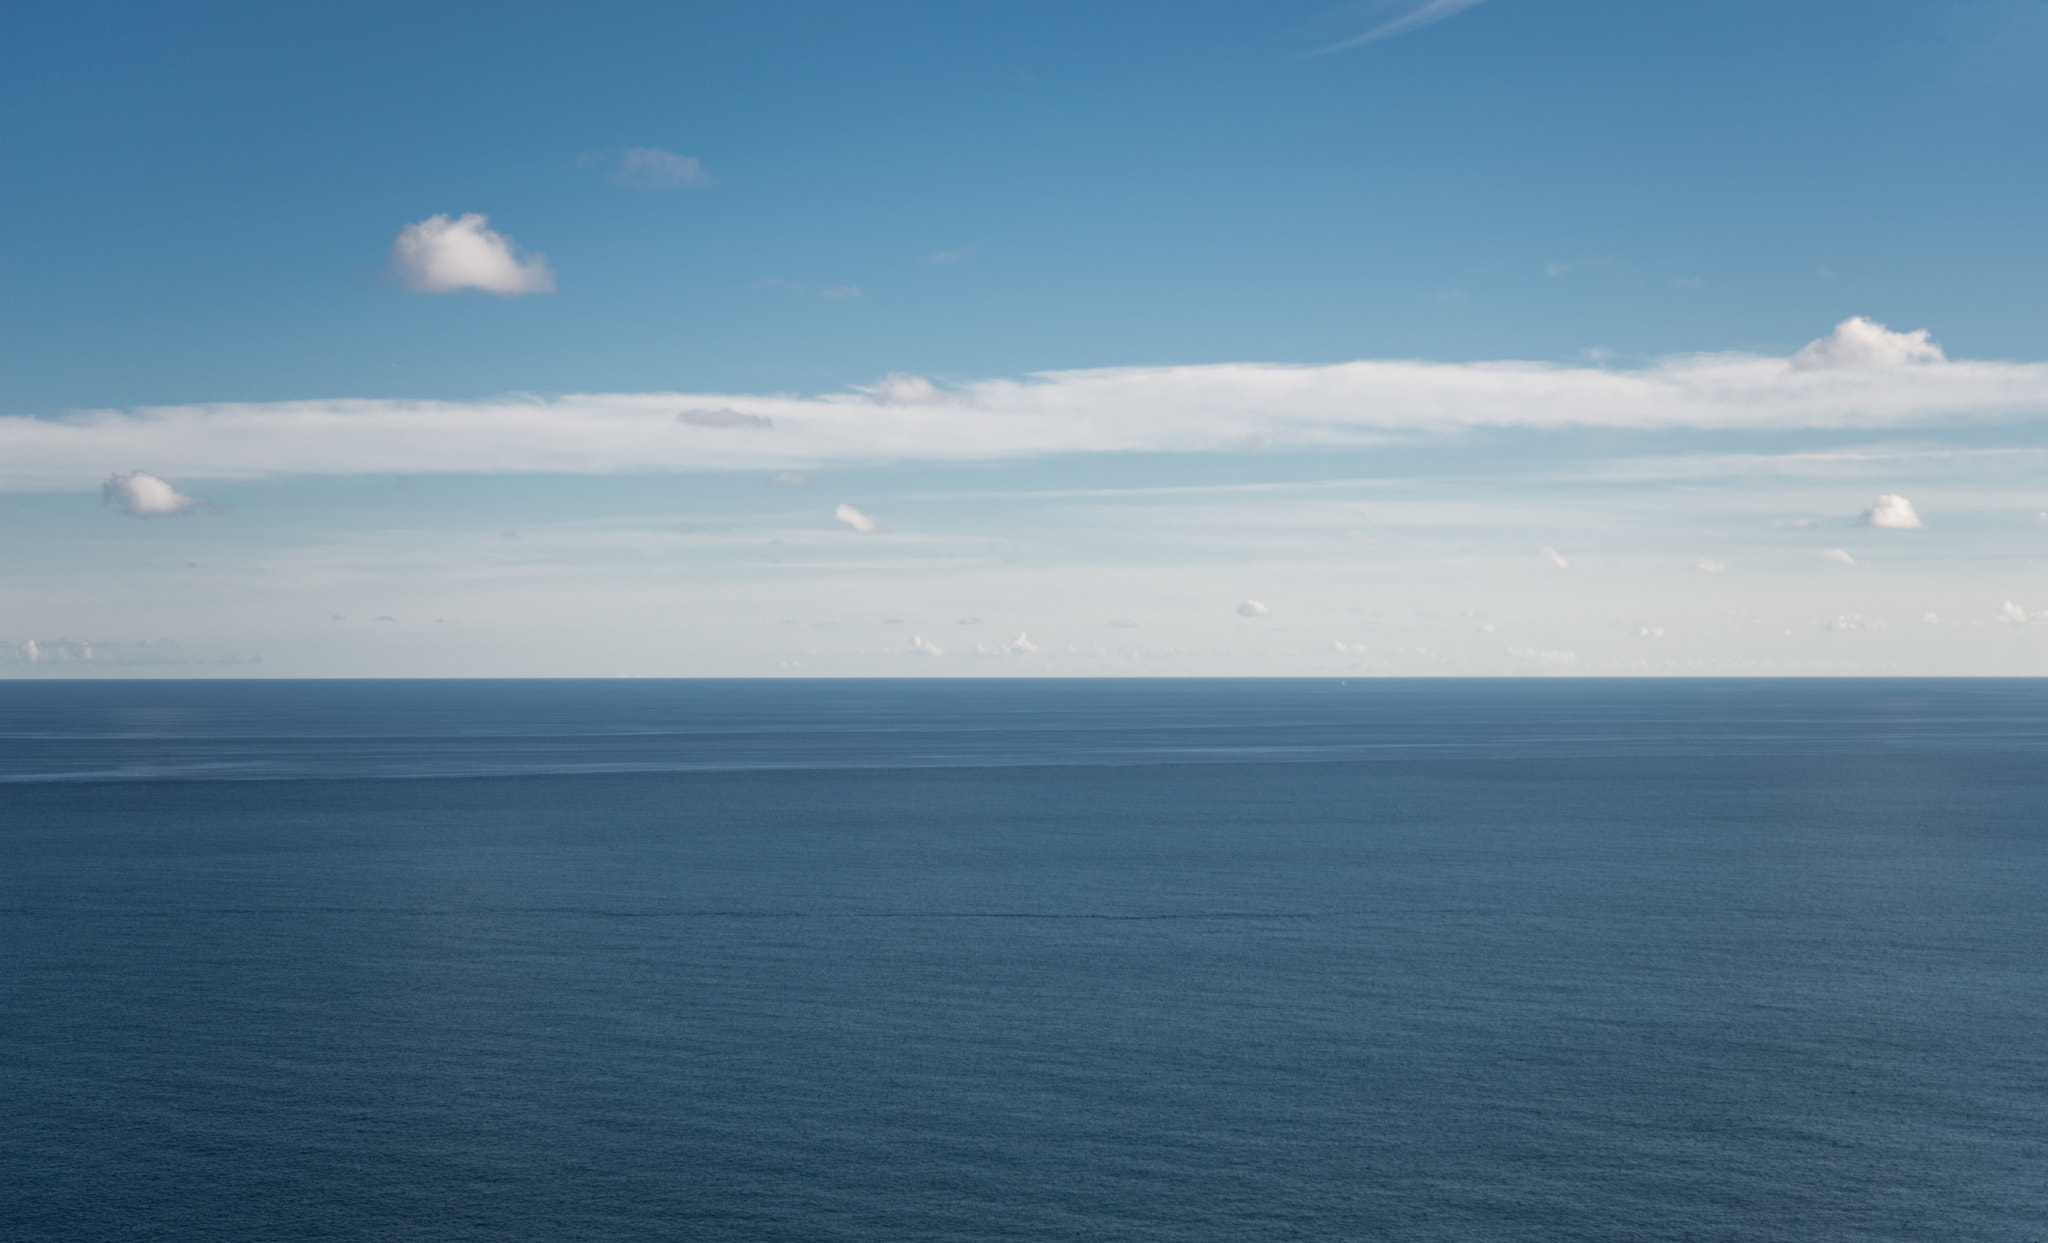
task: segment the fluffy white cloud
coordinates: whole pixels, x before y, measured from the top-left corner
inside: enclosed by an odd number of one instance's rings
[[[1853,565],[1857,564],[1853,556],[1844,549],[1836,548],[1825,548],[1820,550],[1819,555],[1825,559],[1845,565]]]
[[[934,657],[944,655],[944,649],[920,636],[914,636],[910,642],[910,649],[913,654]]]
[[[1247,600],[1238,606],[1235,611],[1240,616],[1249,618],[1270,616],[1271,610],[1264,603],[1254,600]]]
[[[1036,644],[1029,640],[1028,635],[1020,632],[1006,647],[1011,653],[1022,654],[1037,653],[1040,649]]]
[[[1725,572],[1728,567],[1726,563],[1717,559],[1701,557],[1695,562],[1696,568],[1703,572],[1716,574]]]
[[[1941,363],[1946,361],[1943,351],[1930,340],[1928,331],[1894,332],[1883,325],[1863,317],[1854,317],[1840,323],[1830,335],[1810,343],[1792,358],[1792,367],[1801,370],[1832,369],[1882,369],[1922,363]]]
[[[1539,550],[1539,555],[1547,562],[1559,570],[1570,570],[1570,561],[1552,547],[1545,546]]]
[[[1907,499],[1900,495],[1887,494],[1879,496],[1872,506],[1863,512],[1859,521],[1868,526],[1887,529],[1917,529],[1923,527],[1923,522]]]
[[[1679,356],[1634,371],[1521,362],[1458,364],[1370,361],[1309,367],[1239,364],[1055,372],[942,389],[922,376],[893,374],[871,387],[813,397],[668,393],[510,397],[480,402],[352,400],[230,404],[83,412],[60,418],[0,417],[0,488],[77,488],[99,480],[108,460],[148,460],[171,475],[206,478],[428,472],[800,471],[820,466],[884,462],[1002,460],[1065,454],[1141,452],[1242,452],[1246,444],[1299,449],[1353,447],[1488,428],[1786,429],[1903,427],[1975,418],[2048,417],[2048,365],[1944,361],[1896,368],[1796,368],[1788,359],[1726,354]],[[677,410],[723,411],[773,422],[774,436],[704,436],[677,425]],[[498,275],[521,283],[517,261],[502,253]]]
[[[102,497],[108,503],[118,503],[126,514],[137,517],[173,516],[192,511],[207,504],[203,499],[181,493],[166,480],[147,472],[136,471],[125,475],[113,475],[102,484]]]
[[[683,186],[701,186],[710,184],[715,180],[696,158],[657,148],[626,149],[612,178],[618,183],[632,188],[648,190],[668,190]]]
[[[873,516],[865,513],[847,504],[841,503],[835,509],[834,518],[861,533],[866,534],[878,533],[884,529],[880,521]]]
[[[520,256],[512,239],[489,228],[487,215],[467,213],[455,218],[442,213],[404,227],[391,246],[390,259],[394,271],[408,288],[420,293],[452,293],[469,287],[506,297],[555,291],[554,276],[543,255]]]

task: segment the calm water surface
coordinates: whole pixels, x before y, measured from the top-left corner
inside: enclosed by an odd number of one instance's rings
[[[0,683],[0,1237],[26,1241],[533,1240],[1462,1240],[2048,1240],[2048,685],[2035,682],[1141,682]]]

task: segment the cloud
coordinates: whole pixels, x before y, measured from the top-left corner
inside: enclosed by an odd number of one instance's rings
[[[769,482],[775,486],[790,487],[798,487],[807,486],[810,482],[809,478],[802,473],[784,471],[774,476]]]
[[[1862,525],[1885,529],[1918,529],[1923,526],[1923,522],[1907,499],[1900,495],[1886,494],[1878,497],[1871,507],[1864,511],[1860,518]]]
[[[920,636],[914,636],[910,641],[910,649],[913,654],[936,657],[944,655],[944,649]]]
[[[860,533],[871,534],[880,532],[885,529],[878,519],[842,502],[834,511],[835,520],[844,523]]]
[[[207,505],[206,500],[181,493],[165,479],[143,471],[135,471],[128,474],[111,476],[101,486],[103,502],[118,503],[126,514],[136,517],[176,516]]]
[[[968,616],[957,619],[955,624],[965,626],[974,626],[982,624],[982,620],[977,616]]]
[[[1363,33],[1319,49],[1315,54],[1326,54],[1396,37],[1453,16],[1484,1],[1482,0],[1426,0],[1422,5],[1402,16],[1386,22]]]
[[[447,293],[473,288],[506,297],[555,291],[554,274],[539,254],[521,258],[512,239],[488,228],[488,216],[469,212],[456,219],[442,213],[404,227],[392,244],[390,255],[391,266],[406,287],[416,292]]]
[[[1566,667],[1576,664],[1579,658],[1575,652],[1559,650],[1512,647],[1506,649],[1509,655],[1519,660],[1529,661],[1547,667]]]
[[[1929,331],[1895,332],[1867,318],[1858,316],[1841,322],[1830,335],[1806,345],[1792,359],[1793,368],[1800,370],[1845,369],[1883,369],[1915,364],[1940,363],[1947,361],[1943,351],[1929,340]]]
[[[1570,570],[1570,561],[1553,548],[1547,546],[1539,549],[1539,555],[1547,562],[1559,570]]]
[[[1271,610],[1264,603],[1254,600],[1247,600],[1236,607],[1236,614],[1248,618],[1270,616]]]
[[[1028,654],[1040,651],[1039,646],[1030,641],[1027,634],[1020,632],[1006,647],[1008,651],[1017,654]]]
[[[82,488],[98,484],[108,461],[147,461],[170,477],[221,479],[285,475],[456,472],[800,471],[862,463],[988,461],[1131,452],[1236,453],[1252,440],[1294,451],[1355,448],[1496,429],[1768,430],[1897,428],[1979,420],[2048,417],[2048,365],[1950,361],[1886,369],[1794,368],[1784,356],[1713,354],[1675,356],[1635,369],[1518,362],[1365,361],[1315,366],[1245,363],[1092,369],[980,381],[942,389],[926,377],[894,372],[871,386],[814,396],[677,393],[514,395],[486,401],[322,400],[83,411],[56,418],[0,417],[0,488]],[[775,436],[692,436],[676,425],[677,410],[729,410],[772,420]]]
[[[714,409],[687,409],[676,414],[677,423],[710,428],[740,428],[773,429],[773,421],[770,417],[739,412],[726,406]]]
[[[635,148],[624,151],[611,179],[618,184],[631,188],[656,191],[673,189],[683,186],[704,186],[713,184],[715,180],[696,158],[657,148]]]
[[[1852,566],[1857,564],[1853,556],[1844,549],[1836,548],[1825,548],[1820,550],[1819,554],[1822,558],[1842,564]]]
[[[822,299],[831,300],[854,300],[863,297],[860,287],[853,285],[839,285],[825,288],[820,291],[819,295]]]
[[[1695,562],[1696,568],[1703,572],[1716,574],[1725,572],[1728,568],[1727,563],[1716,559],[1701,557]]]
[[[2048,623],[2048,609],[2031,615],[2015,602],[2005,601],[2001,609],[1997,619],[2011,624],[2022,625],[2040,623]]]
[[[927,261],[934,265],[948,265],[956,263],[976,253],[978,249],[978,245],[967,245],[955,249],[936,252],[928,256]]]

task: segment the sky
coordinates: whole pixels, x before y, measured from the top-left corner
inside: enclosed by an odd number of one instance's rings
[[[0,677],[2048,675],[2047,166],[2048,0],[1289,2],[150,5],[28,0],[0,54]]]

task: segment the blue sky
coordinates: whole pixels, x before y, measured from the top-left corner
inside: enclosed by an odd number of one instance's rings
[[[50,675],[2048,672],[2041,320],[2048,3],[1715,3],[1414,2],[1341,4],[25,6],[0,58],[0,582],[0,674]],[[1868,521],[1901,495],[1915,523]]]

